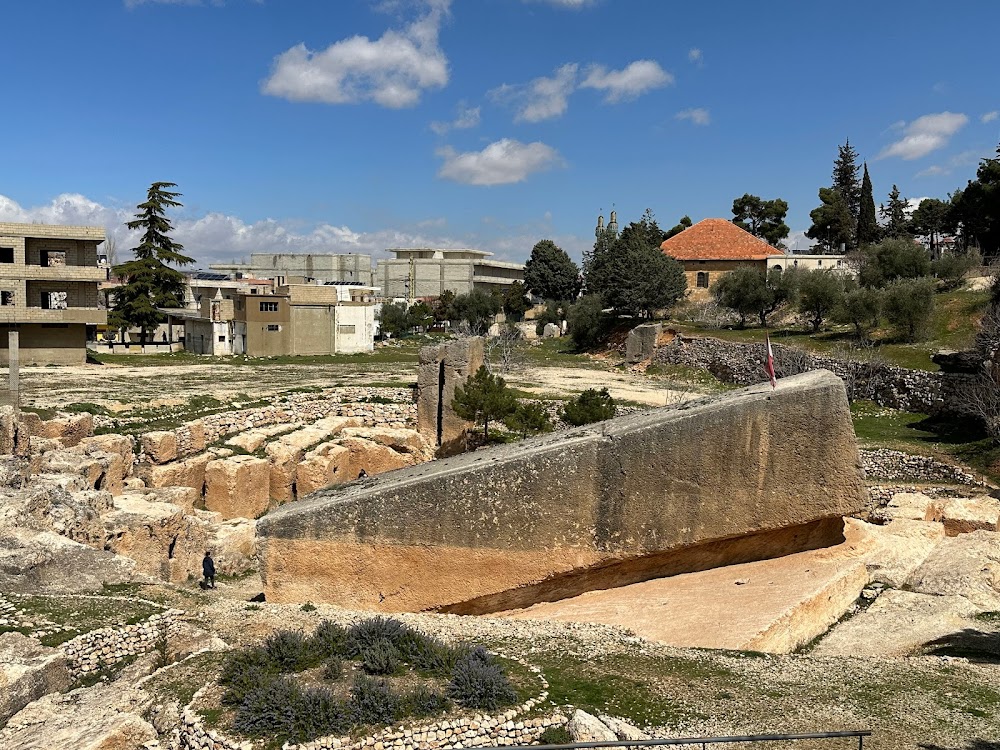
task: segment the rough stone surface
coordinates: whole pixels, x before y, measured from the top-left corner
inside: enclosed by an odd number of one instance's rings
[[[213,533],[205,546],[212,551],[217,571],[229,575],[238,575],[255,569],[257,564],[256,551],[256,521],[249,519],[234,519],[213,525]]]
[[[205,484],[206,467],[213,457],[205,453],[160,466],[156,465],[140,467],[140,475],[150,488],[181,486],[190,487],[201,493]]]
[[[947,536],[954,536],[978,530],[997,531],[998,521],[1000,514],[1000,500],[985,495],[972,498],[955,497],[935,499],[929,506],[926,513],[927,520],[940,522],[944,527]]]
[[[435,448],[440,456],[453,455],[465,451],[465,435],[471,424],[457,416],[451,408],[456,387],[462,384],[484,364],[484,340],[480,337],[471,337],[435,346],[424,347],[420,350],[417,386],[417,421],[419,433]]]
[[[181,582],[200,574],[200,563],[205,550],[207,536],[203,525],[177,505],[161,502],[152,502],[143,495],[122,495],[115,499],[114,511],[102,517],[108,534],[105,549],[135,560],[138,570],[152,577],[171,582]]]
[[[144,743],[157,739],[156,730],[141,717],[152,705],[152,697],[147,693],[115,683],[69,693],[49,695],[31,704],[10,719],[6,727],[0,730],[0,747],[24,750],[133,750],[143,747]]]
[[[205,471],[205,506],[207,510],[219,512],[224,519],[237,518],[257,518],[269,508],[269,471],[270,465],[267,460],[245,455],[228,458],[209,461]]]
[[[399,453],[392,448],[373,441],[360,438],[343,438],[338,442],[349,451],[349,464],[348,472],[351,479],[357,478],[363,474],[370,477],[390,471],[415,465],[418,461],[412,453]]]
[[[643,740],[650,739],[650,735],[630,723],[622,719],[604,714],[600,714],[598,717],[603,724],[614,733],[618,740]]]
[[[954,595],[963,596],[983,610],[1000,611],[1000,535],[986,531],[976,531],[944,539],[931,553],[925,561],[908,579],[906,587],[915,592],[949,596]]]
[[[63,653],[56,649],[43,646],[39,641],[17,632],[0,633],[0,726],[28,704],[50,693],[66,690],[70,683],[68,661]]]
[[[145,578],[137,573],[134,561],[76,542],[52,532],[36,532],[16,529],[0,532],[0,590],[23,593],[76,593],[100,590],[104,583],[113,584],[141,580]]]
[[[969,626],[977,608],[962,596],[938,596],[898,590],[888,590],[881,593],[870,607],[837,626],[818,644],[813,653],[818,656],[843,656],[860,657],[883,656],[904,656],[914,653],[925,643]]]
[[[64,447],[72,447],[78,444],[82,439],[93,435],[94,426],[92,414],[87,413],[70,415],[62,415],[50,420],[40,420],[34,414],[35,419],[24,421],[28,426],[32,436],[44,438],[58,439]]]
[[[593,742],[616,741],[618,738],[616,734],[598,718],[578,708],[569,721],[566,728],[574,742]]]
[[[901,518],[885,525],[872,525],[857,519],[846,519],[846,539],[869,550],[864,556],[871,580],[900,588],[945,537],[945,529],[941,524],[919,520]]]
[[[142,451],[149,460],[157,464],[162,464],[177,458],[178,454],[177,438],[173,431],[151,431],[142,435],[141,440]]]
[[[690,548],[695,569],[770,556],[752,544],[738,553],[759,555],[734,559],[725,546],[748,535],[806,528],[835,519],[836,532],[821,540],[803,533],[813,548],[843,540],[840,517],[861,510],[867,502],[843,383],[830,373],[816,372],[784,380],[777,389],[754,387],[674,408],[655,410],[520,443],[442,460],[325,491],[269,514],[257,524],[262,572],[268,601],[323,601],[386,611],[405,611],[441,607],[469,613],[503,610],[571,596],[589,589],[642,581],[661,575],[664,566],[683,573],[676,554]],[[699,545],[721,544],[699,560]],[[822,429],[824,441],[813,438]]]
[[[560,337],[561,331],[560,327],[555,323],[548,323],[544,325],[542,333],[542,338],[546,339]]]
[[[334,442],[324,442],[305,454],[296,471],[298,496],[304,497],[320,489],[352,480],[358,475],[351,475],[350,457],[351,453],[349,448]]]
[[[656,350],[658,341],[662,331],[662,325],[658,323],[648,323],[637,326],[629,332],[626,345],[626,364],[636,364],[651,359]]]

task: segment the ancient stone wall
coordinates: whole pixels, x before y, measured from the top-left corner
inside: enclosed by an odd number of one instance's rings
[[[68,657],[71,676],[76,679],[116,664],[131,656],[140,655],[156,648],[158,642],[170,635],[177,626],[178,618],[184,612],[172,609],[150,616],[147,620],[120,628],[103,628],[86,633],[63,644],[59,647]]]
[[[257,525],[262,574],[268,601],[326,601],[361,609],[411,611],[435,608],[472,612],[505,609],[581,593],[579,588],[605,588],[667,574],[762,558],[833,543],[840,539],[841,517],[864,509],[867,500],[844,385],[831,373],[819,371],[784,380],[777,389],[754,387],[670,409],[657,409],[582,428],[426,464],[341,488],[332,488],[265,516]],[[745,540],[766,533],[766,544]]]
[[[886,449],[864,450],[859,451],[868,480],[893,481],[909,481],[955,483],[965,485],[982,484],[974,475],[957,466],[945,463],[926,456],[909,454],[903,452]]]
[[[973,379],[972,375],[906,369],[882,363],[814,355],[796,348],[772,344],[778,378],[818,369],[828,369],[844,380],[853,398],[870,400],[882,406],[919,413],[936,414],[944,412],[965,413],[960,393]],[[765,345],[761,343],[750,344],[729,342],[713,338],[679,338],[658,349],[654,357],[655,361],[707,370],[724,382],[746,385],[766,380],[763,364],[766,357]]]

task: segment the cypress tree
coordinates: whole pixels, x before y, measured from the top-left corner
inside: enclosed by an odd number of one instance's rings
[[[832,179],[832,187],[840,192],[855,223],[859,217],[862,185],[858,177],[859,167],[855,164],[859,153],[850,145],[849,138],[844,145],[838,147],[838,156],[835,161]]]
[[[876,217],[876,212],[873,195],[873,190],[866,163],[865,162],[860,197],[860,208],[856,236],[858,245],[863,246],[876,243],[879,238],[879,228]]]

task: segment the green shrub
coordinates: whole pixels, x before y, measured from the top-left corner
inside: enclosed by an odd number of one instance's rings
[[[455,665],[458,655],[458,651],[437,639],[412,631],[419,637],[411,640],[407,643],[404,652],[404,656],[414,668],[424,673],[442,677],[450,675]]]
[[[526,437],[528,433],[551,431],[553,428],[546,409],[542,404],[535,402],[529,403],[519,403],[513,413],[503,420],[509,429]]]
[[[606,420],[614,417],[616,412],[615,402],[606,387],[599,390],[591,389],[585,390],[577,397],[567,402],[562,409],[561,416],[569,424],[577,426]]]
[[[398,698],[392,691],[387,681],[383,679],[377,679],[361,674],[356,677],[351,690],[350,704],[351,710],[356,721],[361,724],[384,725],[391,723],[398,716],[400,709],[400,702]]]
[[[323,679],[331,681],[337,681],[343,676],[343,662],[341,658],[337,656],[330,656],[323,665]]]
[[[289,737],[293,742],[302,743],[321,737],[335,734],[342,735],[350,731],[353,721],[350,707],[344,702],[339,700],[326,688],[312,688],[301,692],[295,707],[292,729],[289,733]]]
[[[369,675],[390,675],[396,672],[400,667],[400,653],[393,643],[386,641],[379,641],[363,649],[359,655],[362,668]]]
[[[224,662],[219,682],[226,687],[222,697],[222,702],[227,705],[238,705],[242,703],[247,694],[259,686],[264,682],[273,678],[275,669],[266,652],[261,648],[254,648],[248,650],[229,654]]]
[[[347,629],[346,654],[352,657],[358,656],[365,650],[378,644],[387,642],[394,645],[400,642],[409,630],[406,625],[396,619],[378,616],[358,622]]]
[[[544,745],[556,745],[569,744],[573,743],[573,739],[565,725],[551,726],[546,728],[539,737],[539,744]]]
[[[934,285],[932,280],[925,278],[919,279],[901,279],[891,283],[885,288],[883,310],[886,319],[902,339],[912,342],[918,340],[924,336],[934,308]]]
[[[601,296],[594,294],[590,294],[583,297],[569,307],[567,313],[568,333],[577,349],[584,350],[596,348],[604,341],[608,334],[612,320],[611,316],[604,312],[604,303]]]
[[[318,608],[310,602],[306,602],[300,606],[300,610],[304,612],[313,612]]]
[[[401,697],[401,707],[403,715],[419,718],[427,717],[446,712],[451,704],[445,695],[424,685],[419,685]]]
[[[516,692],[502,669],[492,656],[482,647],[477,647],[462,654],[457,660],[448,689],[448,696],[458,704],[468,708],[494,710],[514,703],[517,699]]]
[[[301,693],[297,685],[288,678],[271,676],[248,692],[237,710],[234,726],[237,730],[251,736],[277,735],[286,736],[293,732],[296,720],[297,707],[301,697]]]
[[[344,627],[328,620],[322,620],[311,637],[313,649],[324,657],[330,657],[335,656],[342,657],[347,655],[348,632]]]
[[[269,637],[264,644],[264,649],[269,659],[279,671],[287,672],[298,671],[313,665],[319,661],[310,641],[299,631],[278,631]]]

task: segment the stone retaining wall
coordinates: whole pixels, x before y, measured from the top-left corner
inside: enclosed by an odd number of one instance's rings
[[[811,354],[800,349],[771,343],[775,357],[775,367],[779,378],[815,369],[828,369],[845,381],[849,397],[870,400],[882,406],[919,413],[936,414],[947,412],[962,414],[967,411],[961,404],[960,391],[975,380],[971,375],[906,369],[875,361],[867,361]],[[713,338],[689,338],[677,336],[672,342],[659,348],[653,357],[654,361],[707,370],[723,382],[747,385],[763,382],[767,377],[762,367],[767,355],[764,343],[736,343]]]
[[[955,483],[965,485],[981,485],[974,475],[959,467],[924,456],[908,454],[903,452],[885,449],[863,450],[859,452],[867,478],[885,481],[918,481]]]
[[[529,668],[538,675],[543,692],[515,707],[497,715],[477,715],[439,721],[431,724],[419,724],[411,727],[395,726],[357,740],[346,737],[328,737],[297,745],[285,745],[285,750],[455,750],[461,748],[516,746],[534,744],[548,727],[566,725],[568,718],[558,712],[544,716],[529,718],[524,717],[548,699],[548,683],[536,667]],[[192,701],[182,712],[179,737],[181,750],[246,750],[252,743],[233,740],[216,731],[205,728],[192,706],[208,686],[196,693]]]
[[[63,644],[59,647],[68,657],[71,677],[77,679],[115,664],[129,657],[144,654],[154,649],[159,641],[175,631],[182,610],[171,609],[151,616],[142,622],[119,628],[103,628],[86,633]]]

